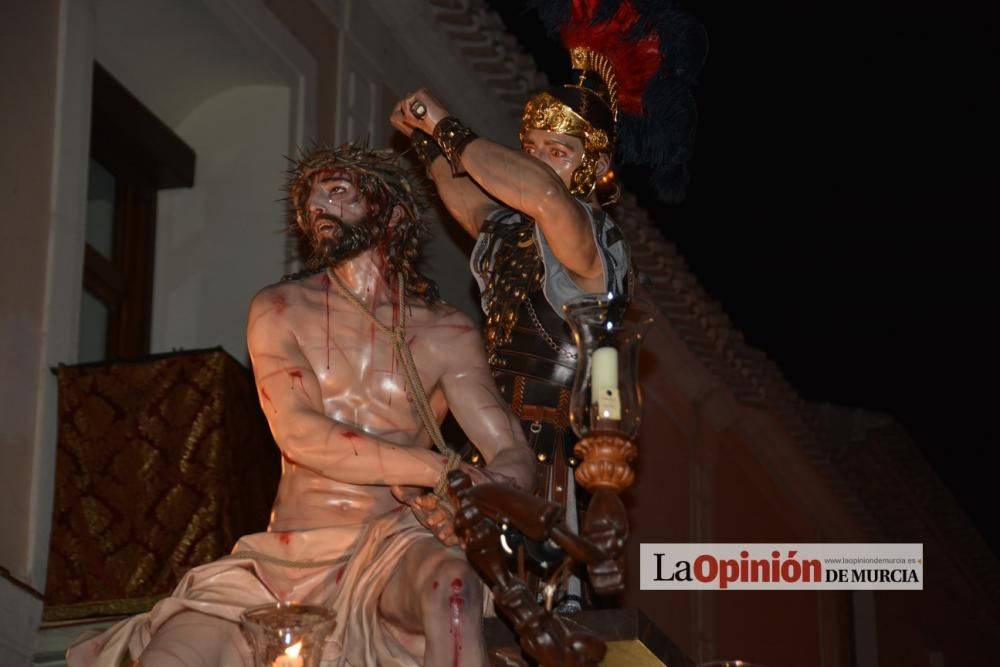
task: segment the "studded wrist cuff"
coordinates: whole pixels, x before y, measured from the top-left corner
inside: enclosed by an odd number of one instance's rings
[[[458,176],[466,173],[461,164],[461,155],[466,146],[472,141],[479,137],[473,131],[464,125],[456,117],[450,116],[440,121],[434,129],[433,137],[451,166],[453,175]]]
[[[441,149],[430,135],[420,130],[414,130],[411,136],[411,143],[415,153],[429,172],[433,161],[443,154]]]

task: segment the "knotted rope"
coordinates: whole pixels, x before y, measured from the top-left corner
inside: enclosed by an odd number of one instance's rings
[[[447,446],[431,408],[406,339],[405,277],[403,273],[398,273],[398,301],[400,312],[399,322],[393,328],[381,322],[369,308],[348,288],[331,268],[327,273],[339,292],[361,312],[377,329],[388,337],[393,344],[394,352],[403,368],[408,388],[424,427],[437,451],[448,456],[447,464],[433,492],[441,499],[447,501],[447,474],[459,466],[460,460],[459,454]]]

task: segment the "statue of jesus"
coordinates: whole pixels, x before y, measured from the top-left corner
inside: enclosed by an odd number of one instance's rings
[[[252,606],[282,601],[325,606],[335,611],[337,624],[324,653],[324,665],[485,665],[486,657],[482,634],[482,584],[457,544],[448,507],[440,499],[446,473],[459,465],[477,482],[499,481],[530,489],[534,462],[519,424],[496,389],[477,328],[464,314],[437,299],[435,285],[416,270],[417,239],[422,227],[416,187],[393,155],[348,143],[336,149],[318,148],[300,160],[290,174],[289,199],[296,224],[313,244],[316,268],[262,289],[250,304],[247,339],[261,405],[283,457],[283,471],[267,532],[241,538],[230,556],[189,571],[173,594],[150,610],[69,649],[68,665],[140,664],[144,667],[252,665],[251,651],[239,629],[240,612]],[[488,463],[484,468],[469,467],[431,444],[442,444],[437,426],[449,410]]]

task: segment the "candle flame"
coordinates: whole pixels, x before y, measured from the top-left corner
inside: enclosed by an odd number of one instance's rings
[[[285,654],[290,657],[298,657],[302,647],[302,642],[300,641],[285,649]]]

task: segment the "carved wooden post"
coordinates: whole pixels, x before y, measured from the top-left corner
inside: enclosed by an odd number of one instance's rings
[[[600,548],[606,555],[605,559],[587,566],[590,581],[596,593],[603,595],[611,595],[623,592],[625,583],[623,553],[628,534],[628,520],[626,511],[619,494],[634,482],[634,473],[630,465],[637,455],[637,449],[631,442],[621,437],[605,435],[595,435],[583,439],[575,445],[574,453],[582,460],[576,471],[576,480],[592,494],[580,531],[581,536]]]
[[[547,539],[562,517],[562,507],[505,485],[487,483],[473,488],[467,474],[458,469],[449,473],[449,493],[459,502],[454,525],[465,543],[467,557],[491,587],[497,607],[513,624],[523,650],[544,666],[595,667],[604,657],[606,649],[602,642],[586,632],[570,632],[554,616],[539,605],[527,583],[509,573],[500,543],[497,521],[510,519],[527,534],[542,540]],[[586,546],[571,541],[563,545],[567,552],[579,558],[593,553],[587,552]]]

